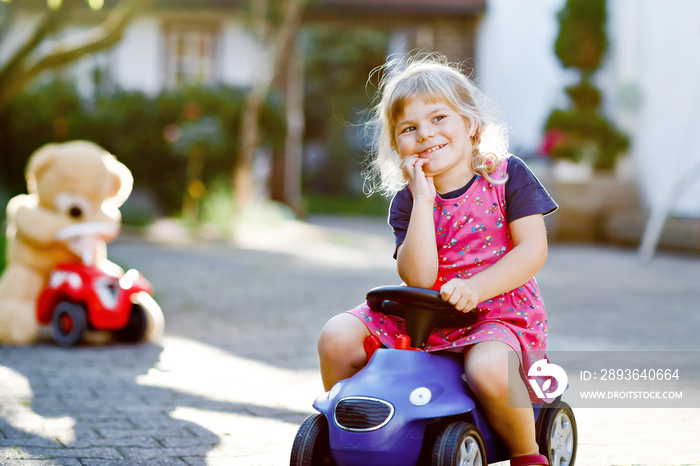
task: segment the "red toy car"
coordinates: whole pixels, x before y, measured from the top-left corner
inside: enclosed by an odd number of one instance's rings
[[[152,286],[141,273],[133,269],[129,270],[125,273],[118,272],[109,273],[93,265],[94,249],[95,241],[86,240],[89,236],[98,234],[104,226],[100,224],[84,224],[60,233],[59,239],[74,239],[71,243],[72,249],[79,249],[83,263],[70,263],[60,264],[52,271],[47,284],[40,294],[37,304],[37,318],[40,324],[49,325],[52,338],[59,346],[70,347],[80,340],[86,330],[109,330],[118,341],[135,342],[142,340],[149,328],[149,316],[146,311],[156,309],[156,315],[161,314],[160,308],[151,296]]]

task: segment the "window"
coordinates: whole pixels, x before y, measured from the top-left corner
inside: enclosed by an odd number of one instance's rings
[[[169,24],[166,28],[166,83],[169,88],[196,85],[214,84],[216,77],[215,68],[217,28],[215,24],[210,22],[195,22],[191,23],[177,23]]]

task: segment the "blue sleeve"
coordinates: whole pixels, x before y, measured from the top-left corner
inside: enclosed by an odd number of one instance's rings
[[[393,257],[396,258],[398,248],[405,240],[413,205],[413,198],[410,190],[406,187],[395,195],[390,205],[389,218],[389,223],[393,230],[396,241],[396,245]]]
[[[537,178],[530,170],[522,160],[515,156],[511,156],[508,160],[508,165],[507,170],[508,178],[505,185],[506,201],[506,215],[508,223],[520,218],[535,214],[541,214],[546,215],[555,211],[558,207],[549,194]]]

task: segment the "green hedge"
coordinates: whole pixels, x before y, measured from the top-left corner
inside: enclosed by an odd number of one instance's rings
[[[230,178],[238,153],[240,118],[246,90],[233,88],[198,88],[175,92],[165,92],[155,97],[135,92],[123,92],[92,102],[82,102],[73,86],[67,82],[55,81],[32,92],[23,94],[0,112],[0,156],[3,168],[0,172],[0,188],[10,196],[26,191],[24,169],[31,153],[45,143],[81,139],[94,141],[112,153],[133,172],[136,187],[150,195],[166,215],[178,212],[181,206],[185,180],[186,158],[180,154],[169,140],[183,124],[201,116],[215,117],[223,130],[220,144],[211,145],[206,152],[204,169],[202,177],[205,184],[223,177]],[[261,114],[262,143],[277,149],[283,144],[285,129],[284,114],[281,102],[273,94],[265,104]]]

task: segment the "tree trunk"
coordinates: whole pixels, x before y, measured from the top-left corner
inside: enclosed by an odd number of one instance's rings
[[[241,122],[241,131],[242,143],[238,163],[234,170],[233,179],[237,211],[242,212],[251,202],[253,195],[253,162],[259,141],[259,118],[260,108],[268,93],[282,62],[288,46],[293,40],[300,25],[303,10],[308,0],[287,0],[284,6],[283,22],[277,31],[271,45],[272,53],[269,70],[261,70],[258,74],[258,79],[253,86],[245,104]],[[257,23],[256,29],[269,31],[273,29]],[[259,21],[265,21],[263,12],[257,15]]]
[[[296,45],[288,60],[286,95],[287,129],[283,165],[283,188],[284,201],[299,217],[305,214],[301,193],[301,184],[303,153],[303,140],[305,124],[304,109],[304,54],[297,42]]]
[[[254,184],[253,167],[254,156],[259,140],[259,116],[260,108],[269,89],[269,83],[266,87],[260,86],[255,86],[246,100],[242,114],[241,127],[242,142],[239,160],[234,172],[234,188],[236,196],[236,205],[238,212],[242,212],[245,208],[252,201]]]

